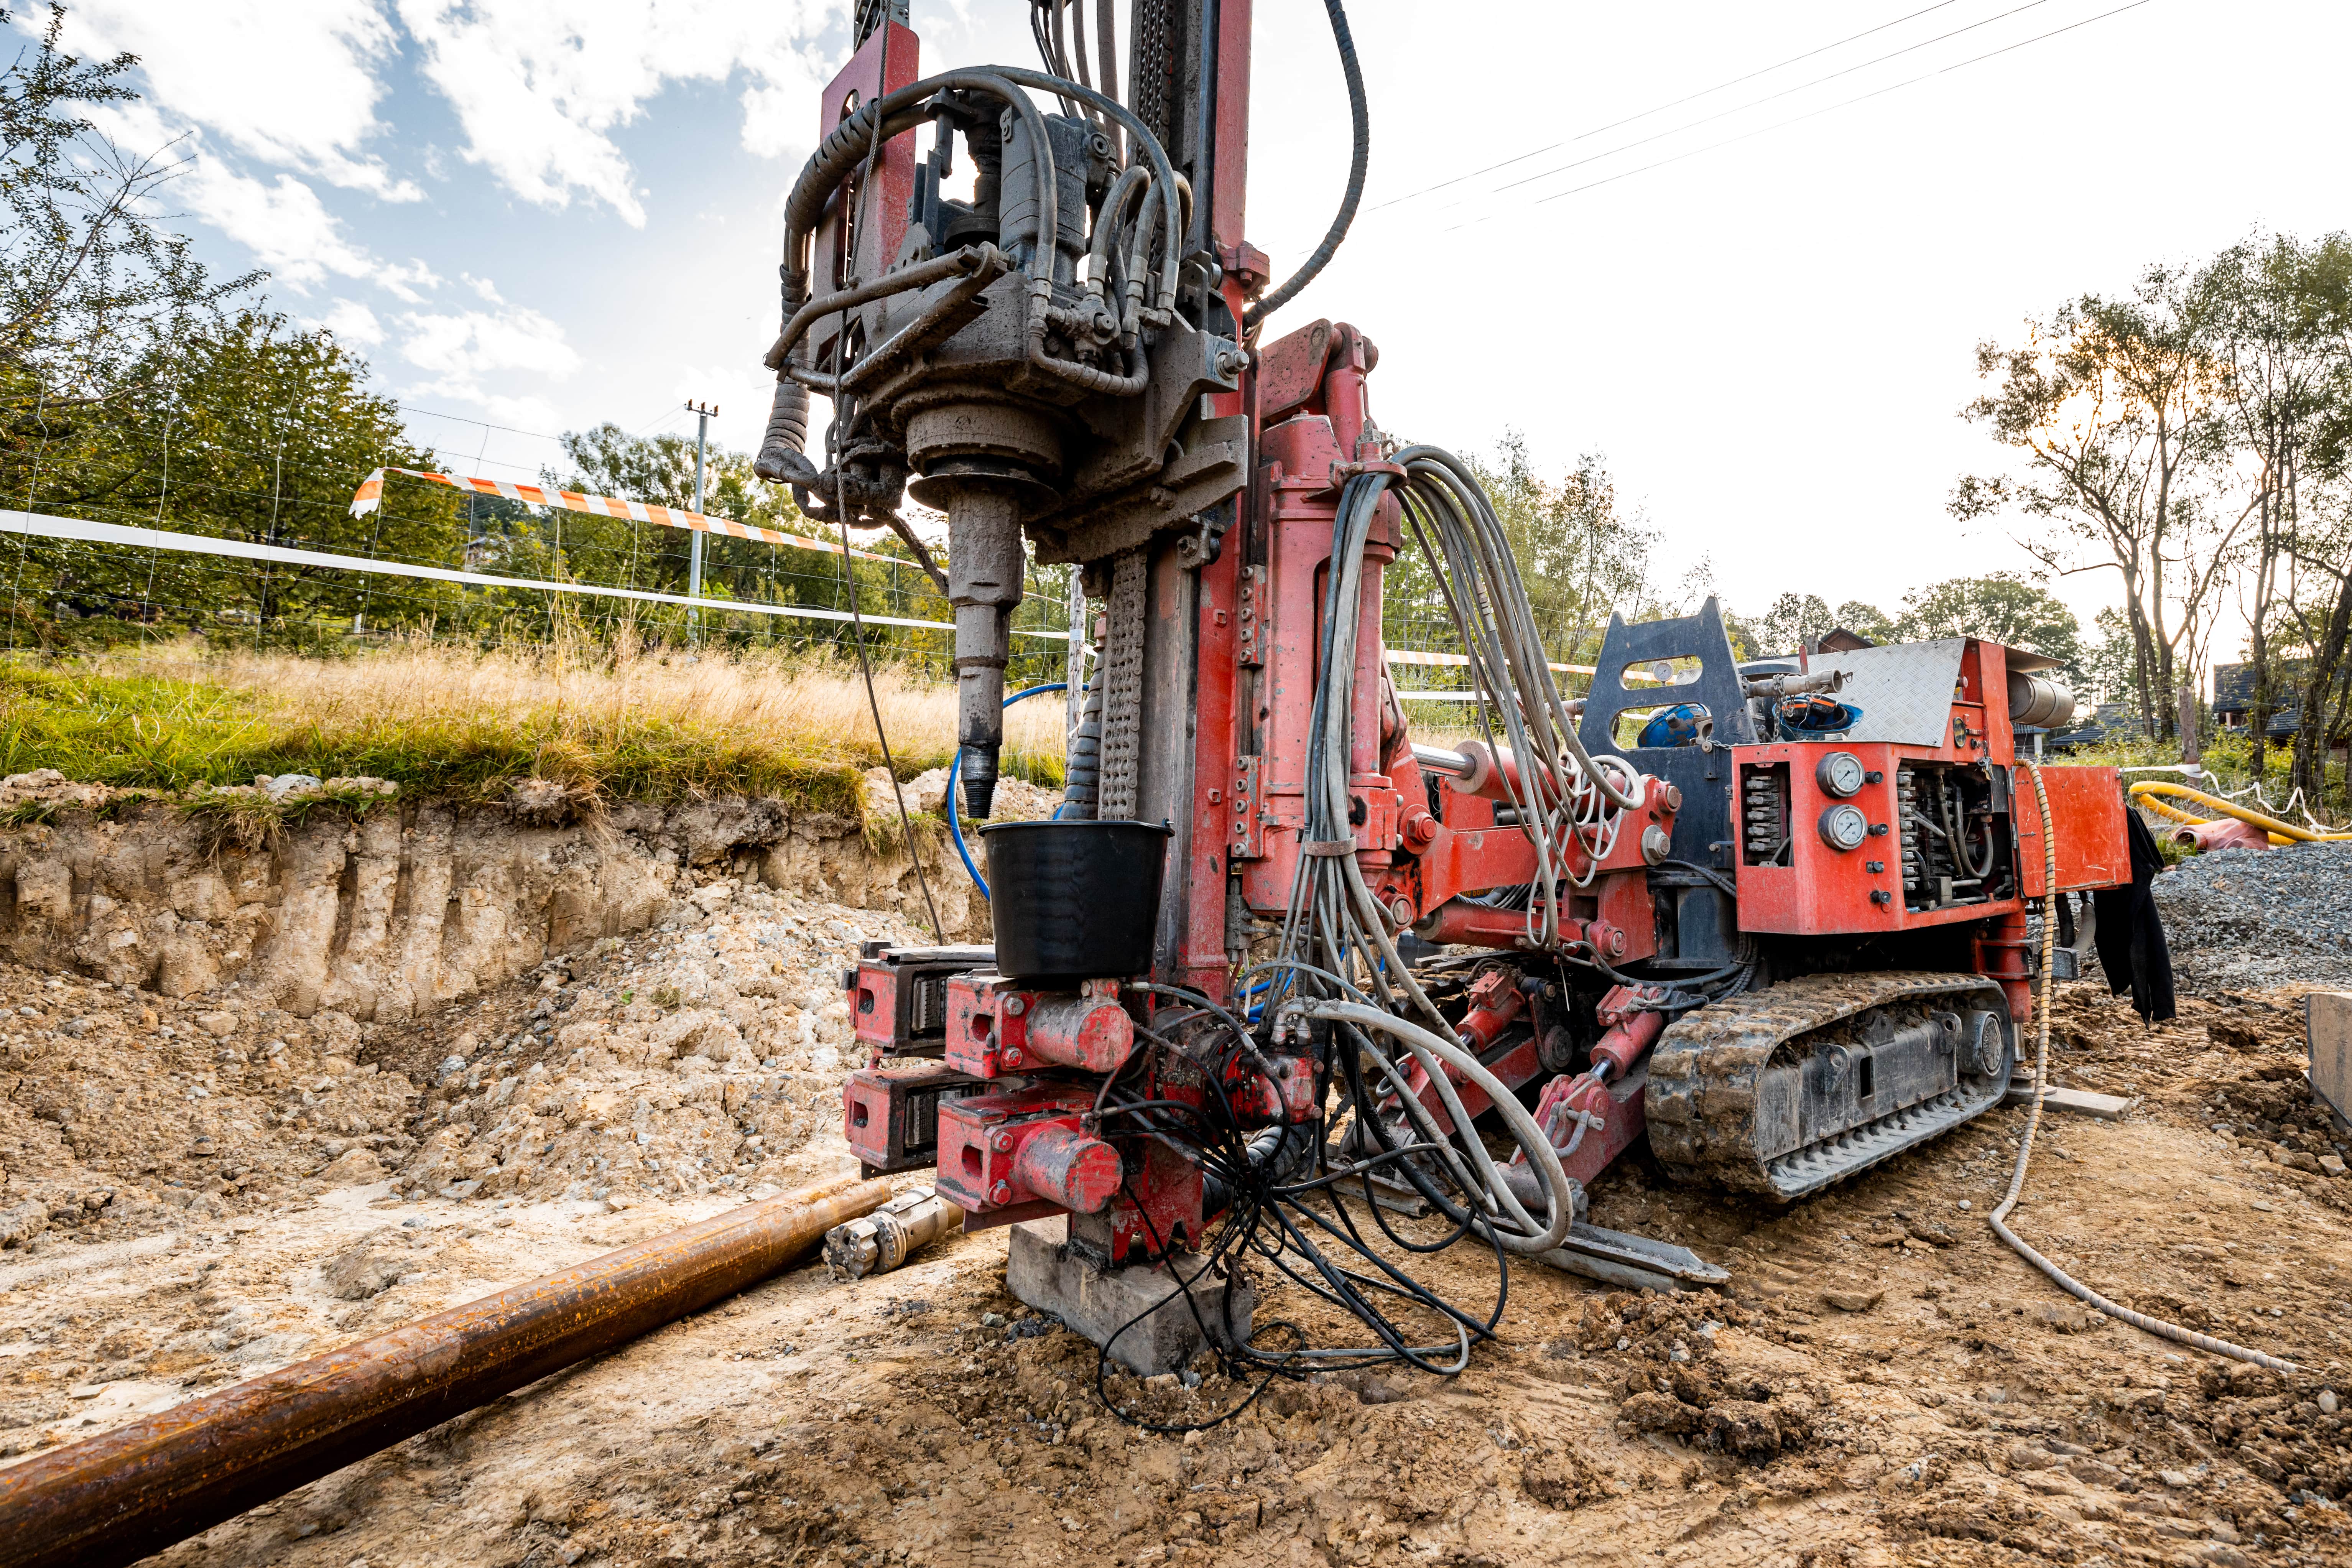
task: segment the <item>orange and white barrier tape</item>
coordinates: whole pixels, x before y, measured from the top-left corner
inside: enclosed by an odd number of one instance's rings
[[[840,544],[676,508],[494,479],[401,468],[377,468],[364,479],[355,492],[349,510],[353,517],[362,517],[380,507],[386,475],[403,476],[469,492],[499,497],[534,506],[542,506],[829,552],[839,552]],[[915,564],[905,559],[852,548],[848,552],[858,558],[898,565]]]

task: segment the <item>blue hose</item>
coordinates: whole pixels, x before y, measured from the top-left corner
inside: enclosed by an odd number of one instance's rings
[[[957,789],[961,765],[961,749],[960,745],[951,763],[946,784],[946,805],[952,841],[967,870],[984,900],[990,899],[990,889],[970,854],[961,830]],[[1003,700],[1003,707],[1007,708],[1026,698],[1045,692],[1067,690],[1067,682],[1055,682],[1035,686],[1015,693]]]

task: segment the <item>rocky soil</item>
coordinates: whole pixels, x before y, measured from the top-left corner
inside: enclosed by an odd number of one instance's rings
[[[2007,1109],[1791,1210],[1679,1189],[1633,1158],[1594,1190],[1598,1222],[1684,1242],[1733,1270],[1728,1291],[1635,1297],[1535,1267],[1514,1269],[1501,1336],[1454,1380],[1390,1370],[1272,1385],[1232,1420],[1193,1435],[1144,1432],[1097,1399],[1095,1350],[1003,1294],[1002,1230],[955,1237],[898,1272],[848,1284],[807,1267],[226,1523],[159,1561],[226,1565],[1071,1563],[1989,1564],[2331,1563],[2352,1560],[2352,1179],[2340,1174],[2347,1140],[2300,1080],[2299,1006],[2288,991],[2209,993],[2155,1029],[2092,984],[2067,987],[2053,1011],[2053,1079],[2134,1099],[2123,1121],[2047,1119],[2017,1229],[2090,1284],[2133,1305],[2296,1361],[2287,1376],[2197,1353],[2085,1313],[1997,1243],[1982,1218],[2005,1188],[2024,1112]],[[857,910],[772,887],[728,860],[679,869],[650,929],[586,940],[469,997],[378,1024],[227,990],[182,998],[23,966],[0,970],[0,1448],[21,1458],[849,1163],[834,1126],[846,1025],[833,984],[862,937],[918,938],[904,910]],[[1205,1364],[1200,1381],[1104,1379],[1109,1404],[1132,1417],[1181,1426],[1234,1408],[1252,1393]],[[1493,1261],[1461,1247],[1412,1266],[1459,1302],[1491,1299]],[[1260,1270],[1273,1317],[1337,1340],[1322,1306]]]
[[[2352,842],[2228,850],[2192,858],[2165,871],[2154,883],[2178,976],[2185,987],[2209,992],[2255,990],[2285,984],[2352,987]]]
[[[949,938],[985,938],[986,910],[931,820],[917,824],[922,871],[887,816],[887,775],[866,781],[880,834],[845,817],[793,813],[774,801],[719,797],[658,808],[622,803],[602,811],[526,780],[499,802],[467,805],[400,800],[393,785],[373,779],[280,779],[172,798],[76,783],[48,770],[0,781],[0,959],[185,1000],[236,989],[246,1002],[307,1018],[331,1012],[360,1024],[401,1025],[527,973],[548,958],[656,922],[676,898],[714,873],[871,911],[928,917],[921,889],[927,876]],[[1054,802],[1045,792],[1009,780],[998,816],[1045,816]],[[936,810],[944,795],[944,770],[910,781],[909,808]]]

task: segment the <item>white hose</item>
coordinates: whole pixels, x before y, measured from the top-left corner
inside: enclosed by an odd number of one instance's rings
[[[1439,1093],[1464,1146],[1477,1168],[1493,1206],[1519,1231],[1516,1234],[1499,1224],[1490,1226],[1496,1242],[1508,1250],[1531,1256],[1554,1249],[1566,1238],[1574,1219],[1572,1193],[1558,1153],[1517,1097],[1471,1054],[1451,1041],[1387,1012],[1356,1004],[1318,1000],[1299,1009],[1307,1016],[1344,1022],[1391,1036],[1412,1050]],[[1485,1150],[1444,1069],[1449,1066],[1487,1095],[1535,1165],[1544,1184],[1549,1212],[1541,1230],[1509,1190],[1508,1183]]]
[[[2297,1365],[2128,1309],[2084,1286],[2011,1231],[2004,1222],[2021,1194],[2039,1124],[2046,1082],[2052,1000],[2054,987],[2050,973],[2055,935],[2054,901],[2058,893],[2054,837],[2047,795],[2039,765],[2021,762],[2032,780],[2041,814],[2045,863],[2042,971],[2044,989],[2038,1006],[2038,1043],[2032,1108],[2007,1195],[1988,1218],[1999,1237],[2066,1292],[2109,1317],[2163,1338],[2279,1372],[2294,1373]]]

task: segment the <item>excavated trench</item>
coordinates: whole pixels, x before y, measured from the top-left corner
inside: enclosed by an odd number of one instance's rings
[[[2125,1121],[2048,1124],[2018,1227],[2108,1294],[2299,1361],[2291,1377],[2207,1359],[2084,1315],[1987,1234],[2023,1112],[2007,1109],[1790,1209],[1674,1186],[1635,1156],[1594,1187],[1596,1220],[1685,1244],[1733,1270],[1728,1291],[1636,1298],[1532,1267],[1515,1270],[1500,1339],[1450,1382],[1391,1370],[1275,1384],[1234,1420],[1192,1436],[1141,1431],[1097,1400],[1094,1349],[1004,1295],[1003,1231],[954,1237],[897,1273],[847,1284],[805,1268],[239,1516],[158,1560],[233,1565],[1040,1563],[2330,1563],[2352,1550],[2340,1501],[2352,1488],[2352,1179],[2340,1174],[2345,1137],[2301,1085],[2294,1004],[2286,993],[2188,998],[2177,1023],[2148,1028],[2095,984],[2059,998],[2057,1079],[2135,1100]],[[1,784],[0,1172],[0,1465],[848,1165],[836,1124],[849,1031],[837,977],[862,941],[929,937],[910,858],[870,847],[853,825],[724,800],[570,820],[525,802],[463,809],[393,798],[283,813],[273,835],[217,814],[21,778]],[[1200,1382],[1106,1380],[1118,1408],[1161,1423],[1194,1422],[1240,1404],[1250,1390],[1206,1366]],[[984,907],[935,848],[925,862],[950,940],[984,935]],[[1458,1302],[1490,1300],[1493,1261],[1460,1247],[1413,1266]],[[1262,1315],[1334,1339],[1349,1326],[1269,1276]]]

